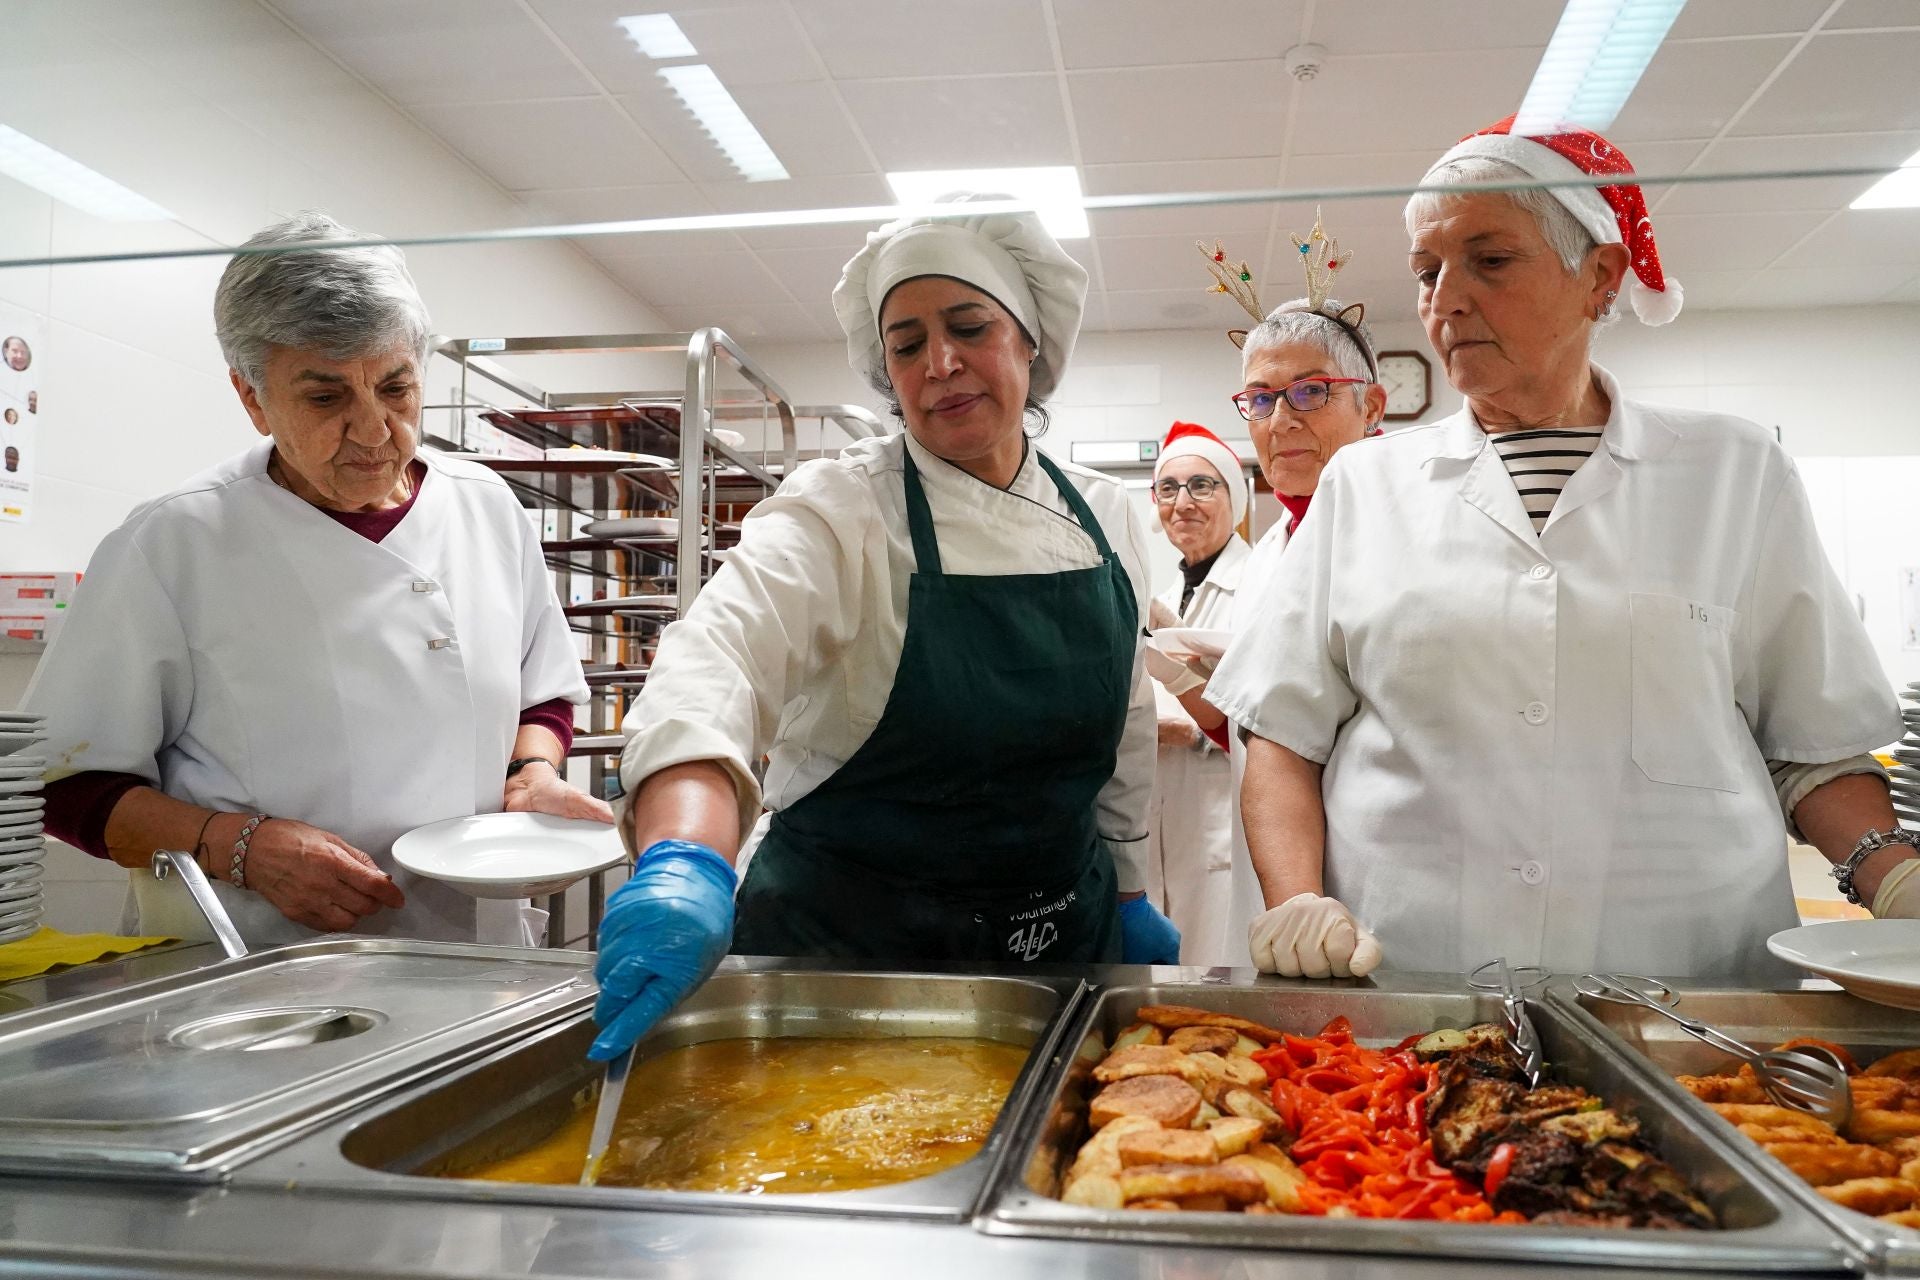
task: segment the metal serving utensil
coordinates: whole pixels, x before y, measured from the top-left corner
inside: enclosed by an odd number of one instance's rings
[[[156,880],[165,880],[169,875],[177,874],[205,919],[228,959],[237,959],[248,955],[248,948],[228,914],[213,893],[209,881],[190,852],[163,850],[153,853],[151,868]]]
[[[1679,998],[1665,985],[1635,974],[1587,974],[1575,980],[1576,991],[1591,998],[1638,1006],[1655,1011],[1714,1048],[1739,1058],[1751,1068],[1762,1091],[1776,1105],[1810,1114],[1840,1129],[1846,1125],[1853,1112],[1850,1081],[1844,1066],[1831,1052],[1812,1046],[1759,1051],[1714,1026],[1676,1012],[1671,1006]]]
[[[608,1062],[598,1102],[585,1165],[581,1174],[579,1186],[595,1186],[609,1149],[629,1073],[638,1047],[634,1046]]]
[[[1524,990],[1540,985],[1549,977],[1547,971],[1536,966],[1511,967],[1503,956],[1480,965],[1468,975],[1468,985],[1478,990],[1499,992],[1501,996],[1503,1009],[1509,1032],[1509,1045],[1531,1087],[1538,1087],[1544,1064],[1543,1047],[1526,1009]],[[1524,983],[1517,975],[1526,975]]]

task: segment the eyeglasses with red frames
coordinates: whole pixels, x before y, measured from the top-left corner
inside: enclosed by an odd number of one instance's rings
[[[1280,399],[1284,397],[1290,407],[1299,412],[1311,412],[1325,406],[1330,398],[1332,387],[1343,385],[1367,385],[1368,379],[1346,377],[1340,378],[1312,377],[1296,381],[1282,388],[1275,389],[1261,388],[1246,390],[1231,397],[1244,420],[1251,421],[1264,420],[1272,414]]]

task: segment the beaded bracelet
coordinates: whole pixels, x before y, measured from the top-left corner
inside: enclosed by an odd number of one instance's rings
[[[251,839],[259,827],[268,819],[268,815],[256,813],[247,820],[233,846],[228,878],[235,888],[245,889],[245,864]]]

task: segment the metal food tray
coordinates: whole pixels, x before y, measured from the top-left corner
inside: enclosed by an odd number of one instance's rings
[[[927,1178],[859,1191],[770,1195],[490,1182],[433,1175],[513,1154],[548,1136],[596,1098],[602,1069],[584,1058],[595,1028],[585,1017],[548,1030],[315,1134],[245,1170],[237,1181],[471,1202],[478,1199],[558,1206],[736,1213],[789,1213],[963,1221],[972,1214],[1022,1112],[1028,1107],[1064,1044],[1085,985],[1078,979],[771,970],[719,972],[656,1027],[641,1044],[639,1061],[693,1043],[739,1037],[980,1037],[1033,1047],[982,1150],[964,1163]]]
[[[1568,982],[1556,979],[1548,998],[1603,1038],[1619,1042],[1647,1078],[1649,1089],[1701,1128],[1722,1136],[1776,1181],[1797,1201],[1844,1233],[1872,1271],[1920,1272],[1920,1234],[1835,1205],[1675,1082],[1675,1074],[1713,1074],[1735,1064],[1726,1055],[1694,1039],[1670,1021],[1649,1010],[1579,997]],[[1815,1036],[1847,1047],[1863,1067],[1893,1051],[1920,1047],[1920,1014],[1867,1002],[1834,988],[1763,991],[1686,986],[1677,980],[1670,984],[1680,997],[1678,1008],[1758,1047],[1766,1049],[1795,1036]]]
[[[335,939],[259,951],[185,973],[10,1015],[0,1029],[0,1171],[214,1181],[303,1129],[365,1103],[398,1084],[456,1061],[513,1032],[574,1012],[594,996],[583,953],[383,939]]]
[[[1616,1230],[1131,1210],[1111,1211],[1072,1206],[1056,1199],[1061,1177],[1085,1139],[1091,1067],[1143,1004],[1184,1004],[1237,1015],[1288,1031],[1312,1036],[1337,1015],[1350,1018],[1357,1039],[1375,1045],[1396,1043],[1412,1033],[1502,1020],[1498,997],[1468,989],[1459,975],[1379,974],[1370,985],[1264,979],[1250,986],[1168,984],[1109,988],[1090,1006],[1075,1037],[1080,1051],[1061,1063],[1038,1104],[1031,1108],[976,1224],[990,1234],[1335,1252],[1573,1264],[1663,1266],[1754,1272],[1849,1270],[1849,1251],[1808,1207],[1751,1167],[1751,1153],[1651,1087],[1620,1052],[1587,1025],[1537,998],[1528,1002],[1546,1053],[1548,1079],[1580,1085],[1638,1117],[1657,1151],[1701,1192],[1724,1227],[1716,1231]]]

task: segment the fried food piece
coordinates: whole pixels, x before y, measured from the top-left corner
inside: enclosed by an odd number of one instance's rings
[[[1817,1133],[1834,1133],[1833,1127],[1824,1121],[1803,1112],[1770,1104],[1748,1104],[1727,1103],[1710,1105],[1715,1112],[1736,1126],[1745,1124],[1802,1129]]]
[[[1166,1043],[1183,1052],[1192,1053],[1214,1053],[1224,1056],[1231,1052],[1241,1037],[1230,1028],[1211,1026],[1186,1026],[1176,1030],[1166,1038]]]
[[[1175,1076],[1197,1084],[1208,1078],[1203,1068],[1187,1054],[1170,1046],[1137,1045],[1110,1053],[1094,1070],[1094,1078],[1102,1083],[1149,1075],[1166,1075]]]
[[[1591,1147],[1603,1141],[1633,1142],[1640,1132],[1637,1120],[1609,1109],[1603,1109],[1559,1115],[1546,1120],[1539,1127],[1544,1132],[1559,1133],[1584,1146]]]
[[[1914,1184],[1920,1187],[1920,1158],[1908,1158],[1901,1163],[1897,1174],[1904,1180]],[[1897,1161],[1901,1157],[1893,1156]],[[1876,1148],[1883,1151],[1887,1150],[1884,1148]],[[1894,1154],[1888,1151],[1889,1156]]]
[[[1867,1067],[1861,1074],[1869,1078],[1896,1078],[1906,1081],[1920,1083],[1920,1049],[1910,1049],[1893,1053],[1879,1059]]]
[[[1904,1138],[1920,1136],[1920,1113],[1856,1107],[1846,1129],[1847,1136],[1855,1141],[1877,1145]]]
[[[1737,1127],[1742,1134],[1758,1145],[1765,1146],[1777,1143],[1818,1143],[1830,1145],[1843,1145],[1846,1141],[1836,1132],[1819,1133],[1801,1128],[1744,1124]]]
[[[1920,1156],[1920,1136],[1895,1139],[1878,1145],[1904,1162]]]
[[[1178,1201],[1164,1197],[1153,1197],[1126,1204],[1125,1208],[1137,1210],[1177,1212],[1181,1207]]]
[[[1182,1211],[1195,1212],[1229,1212],[1229,1203],[1225,1196],[1217,1194],[1183,1197],[1176,1202]]]
[[[1127,1027],[1116,1037],[1112,1046],[1112,1051],[1117,1052],[1126,1048],[1142,1045],[1158,1046],[1166,1042],[1165,1033],[1159,1028],[1146,1023],[1136,1022]]]
[[[1064,1203],[1095,1209],[1117,1210],[1126,1206],[1117,1177],[1108,1174],[1096,1173],[1072,1179],[1066,1185],[1061,1197]]]
[[[1175,1076],[1149,1075],[1121,1080],[1107,1086],[1092,1100],[1089,1113],[1090,1124],[1097,1129],[1125,1115],[1142,1116],[1168,1128],[1189,1128],[1202,1102],[1200,1094],[1189,1084]]]
[[[1193,1122],[1193,1128],[1202,1128],[1221,1118],[1221,1112],[1210,1102],[1204,1101]]]
[[[1261,1143],[1249,1149],[1247,1153],[1230,1157],[1223,1164],[1247,1170],[1260,1179],[1265,1189],[1265,1202],[1282,1212],[1295,1213],[1302,1209],[1300,1190],[1307,1179],[1288,1156],[1269,1144]]]
[[[1230,1056],[1241,1057],[1250,1056],[1259,1051],[1264,1047],[1261,1043],[1242,1034],[1237,1034],[1236,1043],[1230,1052]]]
[[[1874,1147],[1861,1144],[1808,1142],[1777,1142],[1764,1145],[1764,1149],[1815,1188],[1830,1186],[1857,1180],[1896,1176],[1900,1166],[1895,1157]]]
[[[1117,1149],[1122,1168],[1161,1164],[1208,1165],[1218,1163],[1221,1158],[1213,1139],[1207,1132],[1188,1129],[1153,1129],[1126,1133],[1118,1140]]]
[[[1767,1100],[1763,1090],[1752,1076],[1710,1075],[1706,1076],[1678,1076],[1677,1082],[1702,1101],[1709,1103],[1765,1104]]]
[[[1204,1131],[1214,1145],[1220,1159],[1243,1153],[1265,1135],[1266,1124],[1258,1119],[1242,1117],[1221,1117],[1208,1124]]]
[[[1264,1199],[1267,1193],[1265,1182],[1254,1172],[1243,1167],[1224,1163],[1206,1166],[1170,1164],[1147,1165],[1124,1169],[1119,1178],[1121,1189],[1128,1202],[1161,1197],[1175,1199],[1193,1196],[1221,1195],[1234,1204],[1245,1204]]]
[[[1880,1220],[1895,1225],[1912,1229],[1920,1229],[1920,1209],[1910,1209],[1878,1215]]]
[[[1160,1127],[1154,1120],[1140,1115],[1122,1115],[1099,1130],[1080,1149],[1067,1175],[1068,1183],[1093,1173],[1116,1176],[1122,1167],[1117,1145],[1124,1135],[1141,1131],[1158,1131]]]
[[[1814,1048],[1823,1050],[1837,1058],[1849,1076],[1861,1074],[1861,1069],[1849,1051],[1834,1042],[1813,1037],[1796,1037],[1783,1042],[1776,1048],[1780,1050],[1790,1050],[1798,1048]]]
[[[1868,1177],[1816,1188],[1818,1194],[1841,1206],[1873,1216],[1896,1212],[1912,1208],[1916,1199],[1920,1199],[1920,1188],[1895,1177]]]
[[[1224,1094],[1219,1108],[1228,1115],[1258,1120],[1264,1125],[1266,1136],[1277,1137],[1285,1133],[1285,1127],[1280,1117],[1264,1099],[1247,1089],[1233,1089]]]
[[[1135,1013],[1136,1019],[1170,1030],[1195,1026],[1222,1027],[1231,1029],[1264,1045],[1278,1043],[1282,1038],[1282,1033],[1271,1028],[1239,1017],[1187,1006],[1171,1005],[1142,1006]]]
[[[1920,1085],[1894,1077],[1873,1077],[1860,1076],[1852,1078],[1850,1084],[1855,1106],[1859,1108],[1903,1112],[1914,1112],[1920,1109]]]
[[[1243,1212],[1248,1215],[1270,1215],[1275,1216],[1283,1214],[1285,1211],[1263,1202],[1246,1205]]]
[[[1226,1078],[1237,1085],[1258,1091],[1266,1090],[1271,1082],[1264,1067],[1246,1056],[1228,1056],[1224,1060]]]

